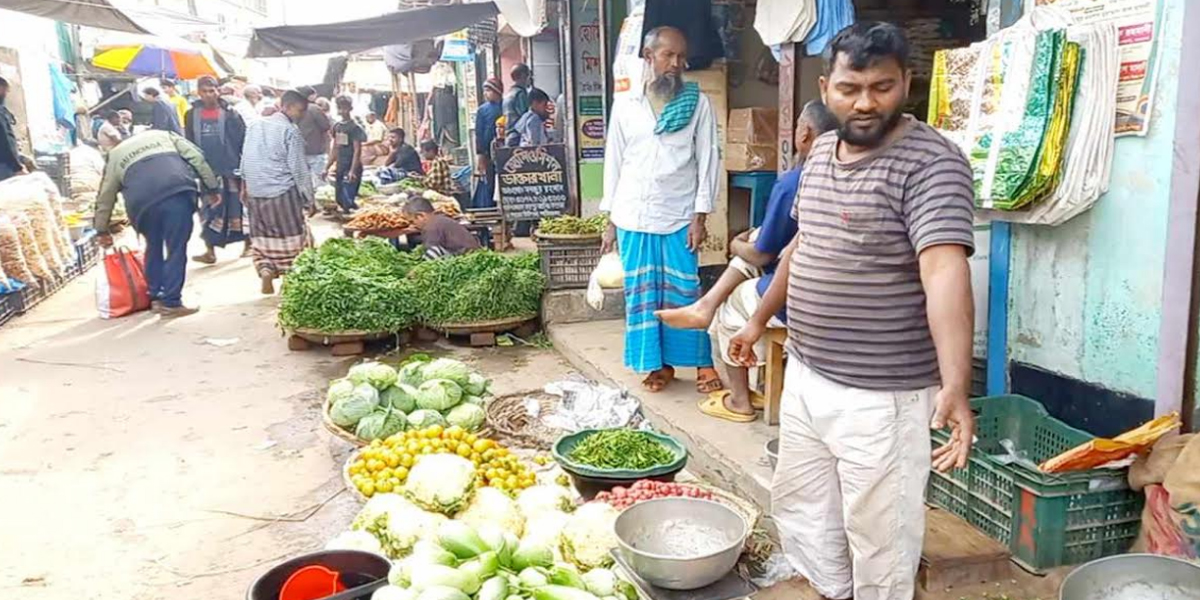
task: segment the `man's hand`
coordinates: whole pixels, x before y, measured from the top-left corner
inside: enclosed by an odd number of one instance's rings
[[[757,366],[759,358],[755,355],[754,348],[755,344],[760,340],[765,330],[764,326],[758,323],[755,319],[751,319],[731,338],[728,351],[730,360],[739,365],[749,368]]]
[[[609,222],[602,236],[601,254],[606,254],[617,250],[616,233],[615,225]]]
[[[479,153],[476,157],[475,175],[478,177],[485,177],[486,175],[488,165],[488,161],[487,157]]]
[[[944,388],[938,391],[935,401],[936,406],[931,428],[936,429],[950,428],[950,439],[946,444],[933,450],[932,457],[932,465],[937,471],[942,472],[965,467],[968,461],[970,450],[974,440],[974,416],[966,393]]]
[[[702,213],[698,213],[693,218],[688,228],[687,241],[687,246],[690,251],[694,252],[698,252],[701,246],[707,237],[706,222],[706,216]]]
[[[356,169],[352,169],[347,175],[346,179],[350,182],[354,182],[358,180],[359,175]]]
[[[113,238],[111,234],[105,233],[99,233],[94,237],[99,245],[104,248],[111,248],[113,245]]]
[[[211,206],[215,208],[221,205],[223,198],[220,193],[210,193],[205,195],[207,203]]]

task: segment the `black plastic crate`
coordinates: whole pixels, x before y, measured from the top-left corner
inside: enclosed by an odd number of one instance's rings
[[[38,285],[30,284],[15,293],[9,295],[16,296],[17,300],[17,309],[19,315],[29,311],[40,302],[45,299],[46,295]]]
[[[0,295],[0,326],[6,323],[14,317],[20,314],[19,303],[20,303],[18,293],[14,292]]]
[[[553,239],[538,235],[536,240],[541,260],[541,268],[547,279],[546,287],[550,290],[587,288],[590,277],[601,257],[601,240],[600,236],[575,239]]]
[[[94,232],[89,232],[74,243],[77,255],[77,261],[80,273],[85,272],[98,263],[101,253],[101,249],[99,245],[96,241]]]

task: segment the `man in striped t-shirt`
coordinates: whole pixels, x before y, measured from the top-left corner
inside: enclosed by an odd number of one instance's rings
[[[907,66],[908,44],[901,30],[892,24],[859,22],[838,33],[827,51],[825,72],[820,81],[823,100],[839,122],[839,130],[819,137],[810,153],[794,207],[799,230],[780,260],[788,269],[774,279],[753,319],[731,340],[730,356],[746,364],[753,363],[753,344],[786,298],[789,360],[782,399],[779,461],[772,486],[772,506],[784,548],[792,564],[827,598],[911,600],[920,557],[924,527],[924,491],[931,465],[941,470],[965,466],[975,427],[968,402],[973,322],[973,307],[967,258],[973,249],[973,177],[964,155],[936,131],[901,112],[911,79]],[[951,442],[930,454],[930,426],[951,428]]]

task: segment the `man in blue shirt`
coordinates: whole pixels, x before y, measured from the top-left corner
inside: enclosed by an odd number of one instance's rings
[[[534,87],[529,94],[530,108],[516,123],[509,131],[507,135],[507,146],[512,147],[519,147],[537,146],[554,142],[552,138],[552,132],[548,131],[548,121],[551,109],[551,102],[548,96],[544,91]]]
[[[503,92],[502,83],[495,77],[487,79],[483,86],[485,102],[478,107],[475,117],[475,142],[476,164],[475,175],[478,179],[471,203],[473,208],[489,208],[494,206],[494,185],[496,174],[492,158],[492,147],[496,137],[496,124],[502,113],[501,101]]]
[[[739,234],[730,241],[731,262],[717,282],[700,300],[686,307],[657,311],[656,315],[669,326],[685,329],[708,329],[725,365],[727,389],[714,392],[700,402],[699,407],[705,414],[735,422],[750,422],[756,419],[755,406],[751,405],[748,369],[732,362],[728,356],[729,341],[755,312],[774,275],[780,253],[795,236],[798,224],[791,214],[801,177],[801,166],[813,143],[819,135],[837,128],[837,121],[819,99],[807,103],[797,120],[794,137],[797,166],[780,176],[772,189],[762,227]],[[785,310],[781,310],[770,322],[770,327],[783,327],[786,320]],[[766,353],[759,347],[755,356],[764,357]]]

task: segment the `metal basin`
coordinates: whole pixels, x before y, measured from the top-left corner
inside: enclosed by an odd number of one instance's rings
[[[637,575],[654,586],[676,590],[688,590],[700,588],[716,582],[733,569],[743,549],[750,528],[744,518],[732,509],[714,501],[689,498],[661,498],[638,503],[622,512],[614,525],[623,557]]]
[[[1128,554],[1102,558],[1088,563],[1075,570],[1066,577],[1060,589],[1059,600],[1193,600],[1200,597],[1200,566],[1179,559],[1149,554]]]

